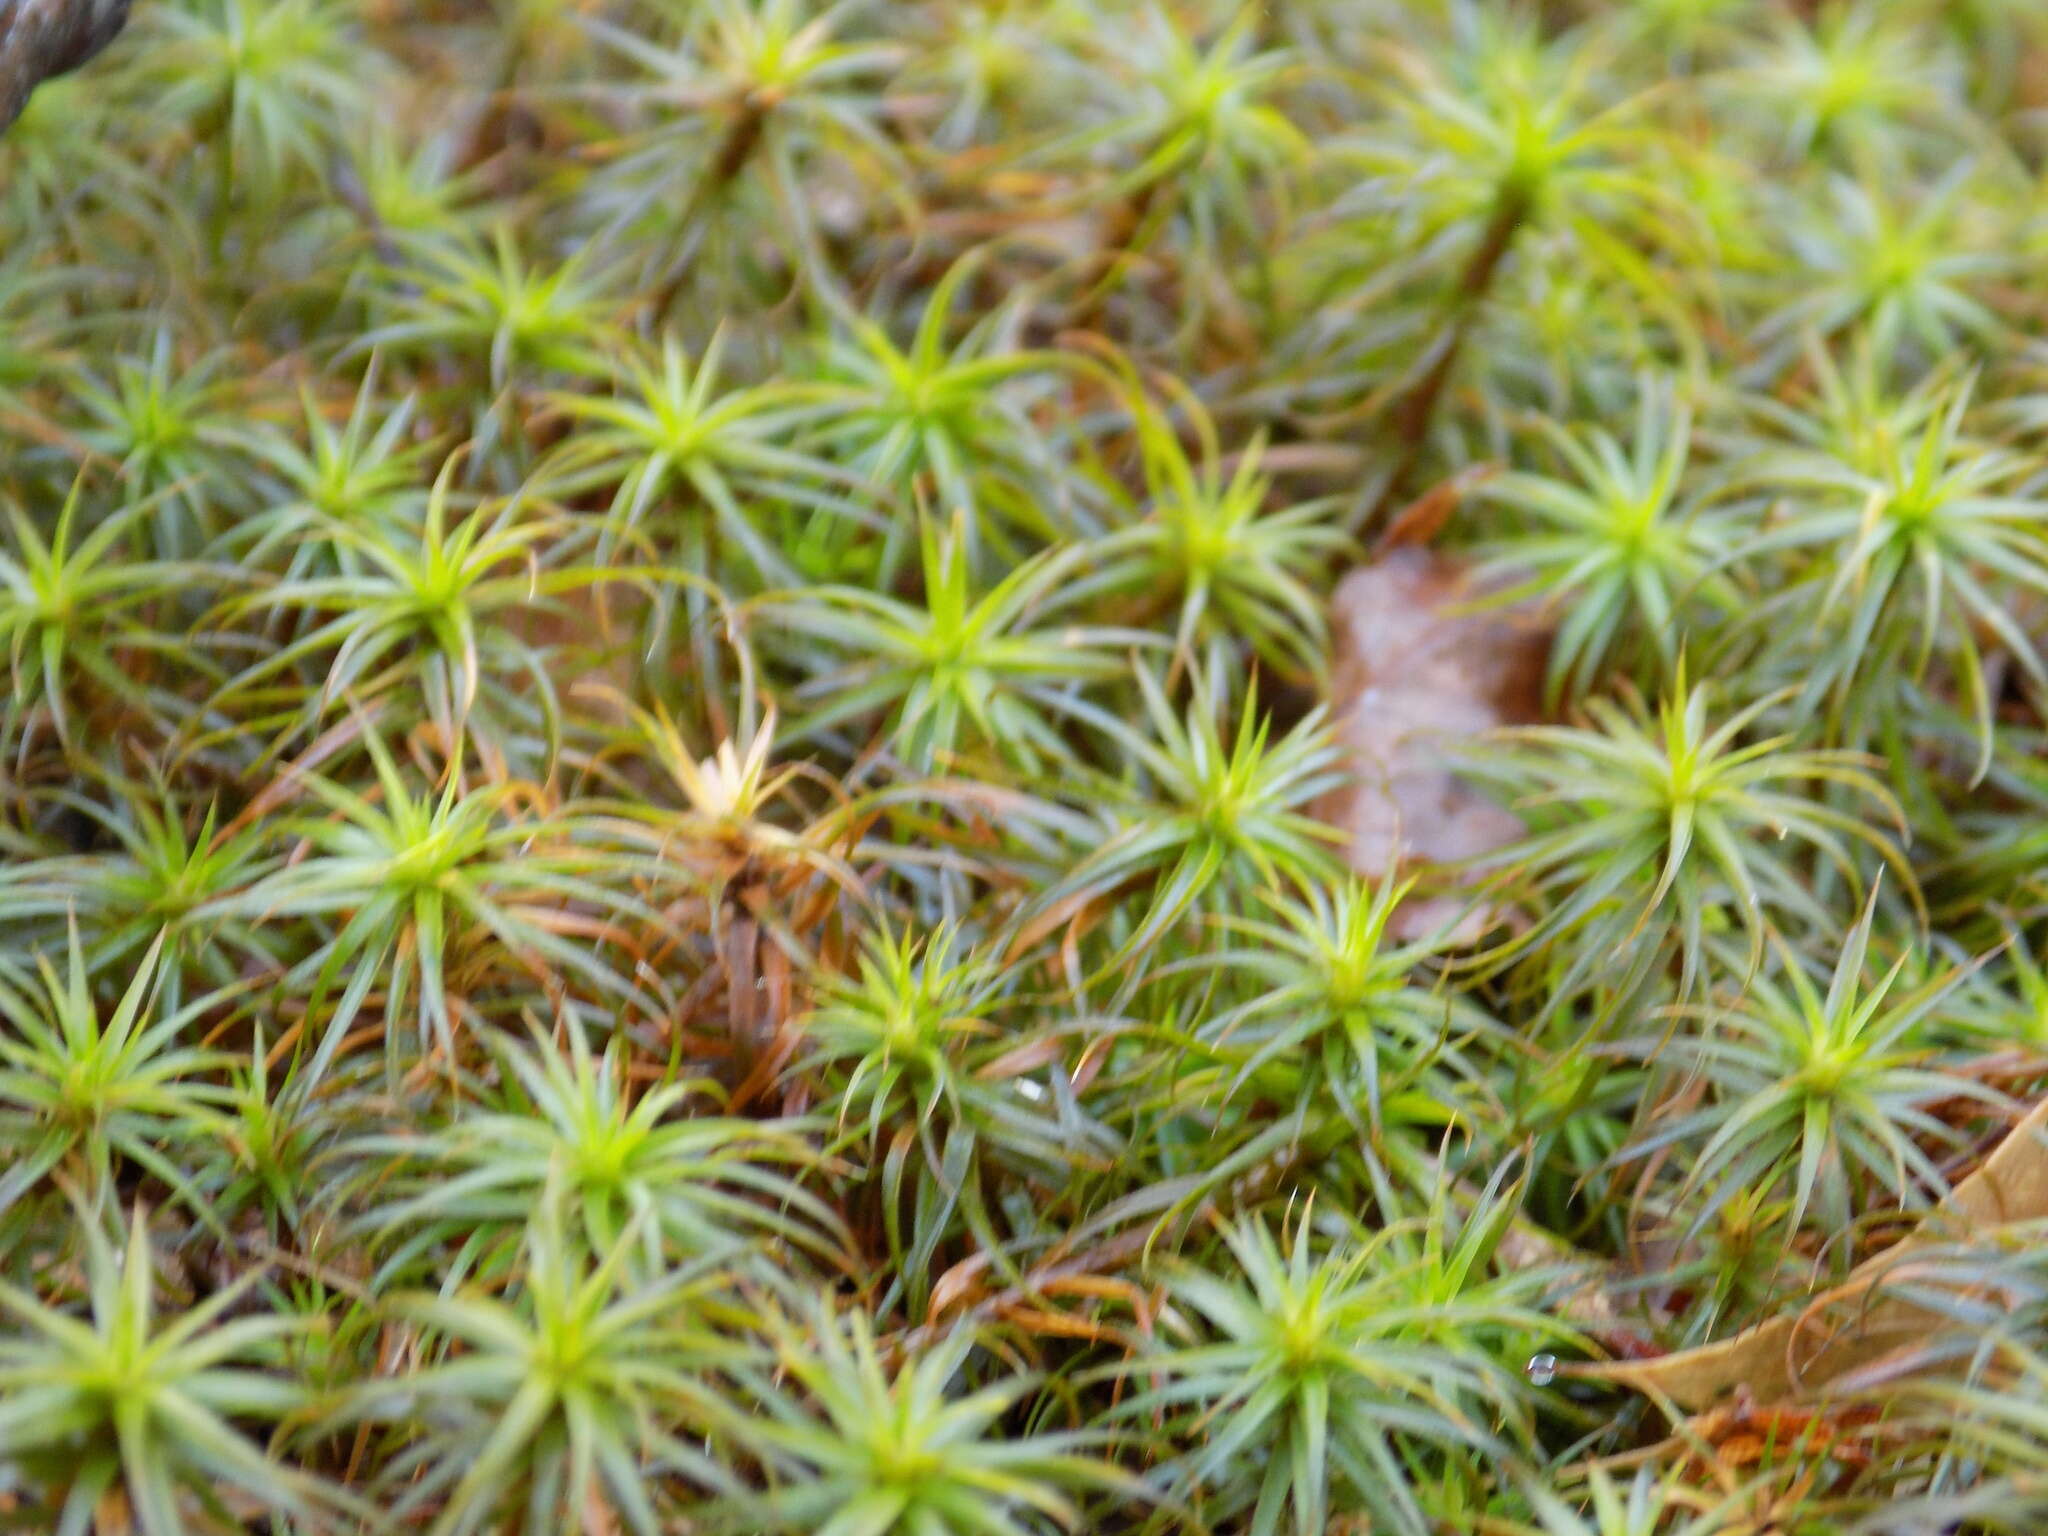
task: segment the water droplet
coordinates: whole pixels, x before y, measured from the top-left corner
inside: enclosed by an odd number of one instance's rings
[[[1545,1387],[1551,1384],[1556,1375],[1557,1361],[1554,1355],[1547,1353],[1539,1353],[1529,1360],[1525,1369],[1529,1380],[1536,1387]]]

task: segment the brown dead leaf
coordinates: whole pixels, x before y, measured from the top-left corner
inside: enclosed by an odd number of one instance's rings
[[[1411,863],[1446,863],[1489,852],[1521,834],[1520,821],[1462,781],[1449,767],[1449,751],[1498,726],[1537,720],[1549,632],[1527,606],[1471,611],[1474,599],[1484,596],[1457,562],[1419,547],[1399,547],[1343,578],[1332,600],[1332,701],[1338,740],[1350,755],[1355,780],[1319,799],[1312,812],[1347,835],[1347,862],[1362,875],[1378,878]],[[1394,918],[1397,934],[1412,938],[1457,916],[1461,905],[1452,897],[1410,903]],[[1475,915],[1463,926],[1475,936],[1481,920]]]
[[[1951,1242],[2016,1222],[2048,1219],[2048,1099],[2043,1099],[2016,1125],[1977,1170],[1959,1183],[1913,1233],[1856,1268],[1841,1285],[1815,1296],[1804,1308],[1717,1343],[1646,1359],[1562,1365],[1558,1374],[1613,1382],[1696,1411],[1736,1391],[1763,1405],[1814,1398],[1851,1374],[1924,1343],[1940,1323],[1927,1308],[1884,1286],[1910,1275],[1913,1252],[1939,1242]]]
[[[1468,491],[1494,474],[1494,466],[1483,464],[1474,466],[1440,483],[1395,514],[1379,538],[1375,552],[1382,557],[1396,548],[1429,545],[1444,528]]]
[[[1790,1407],[1764,1407],[1740,1398],[1696,1416],[1687,1426],[1687,1439],[1710,1450],[1714,1462],[1725,1470],[1753,1467],[1790,1455],[1813,1459],[1824,1455],[1843,1465],[1867,1465],[1871,1459],[1870,1437],[1882,1414],[1873,1406],[1847,1407],[1838,1412]]]

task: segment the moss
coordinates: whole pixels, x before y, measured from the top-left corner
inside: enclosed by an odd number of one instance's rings
[[[2036,110],[2048,22],[2021,4],[1232,0],[153,0],[91,69],[49,86],[0,149],[0,1473],[16,1523],[51,1530],[947,1532],[1691,1532],[2035,1528],[2047,1458],[2048,1284],[2024,1232],[1944,1232],[1922,1339],[1836,1404],[1724,1404],[1686,1431],[1572,1369],[1587,1354],[1678,1349],[1788,1315],[1897,1240],[2043,1091],[2042,624],[2048,613]],[[1386,737],[1485,834],[1403,826],[1348,753]],[[1411,714],[1519,721],[1456,739],[1456,779],[1375,698]],[[1349,568],[1382,607],[1333,668],[1329,598]],[[1512,637],[1515,707],[1475,709],[1505,663],[1458,654],[1448,635]],[[1396,677],[1362,654],[1377,632],[1420,636]],[[1388,834],[1348,851],[1318,810]]]

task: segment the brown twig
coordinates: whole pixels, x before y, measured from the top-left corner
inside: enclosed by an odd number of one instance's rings
[[[760,92],[748,92],[737,98],[735,114],[678,217],[678,249],[671,273],[655,291],[651,312],[656,318],[667,314],[692,268],[689,243],[711,203],[729,187],[753,157],[765,134],[775,98]]]
[[[126,22],[130,0],[25,0],[0,7],[0,132],[10,125],[23,109],[33,89],[44,80],[77,69],[107,46]]]
[[[1428,368],[1400,398],[1391,412],[1393,433],[1401,448],[1393,468],[1357,529],[1361,537],[1381,520],[1389,508],[1399,505],[1425,448],[1429,430],[1472,323],[1530,210],[1527,194],[1512,183],[1498,191],[1489,220],[1447,300],[1441,338]]]

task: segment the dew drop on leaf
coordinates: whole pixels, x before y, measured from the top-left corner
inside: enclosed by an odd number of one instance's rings
[[[1529,1381],[1536,1387],[1547,1387],[1555,1379],[1557,1363],[1555,1355],[1547,1353],[1539,1353],[1530,1358],[1525,1368]]]

